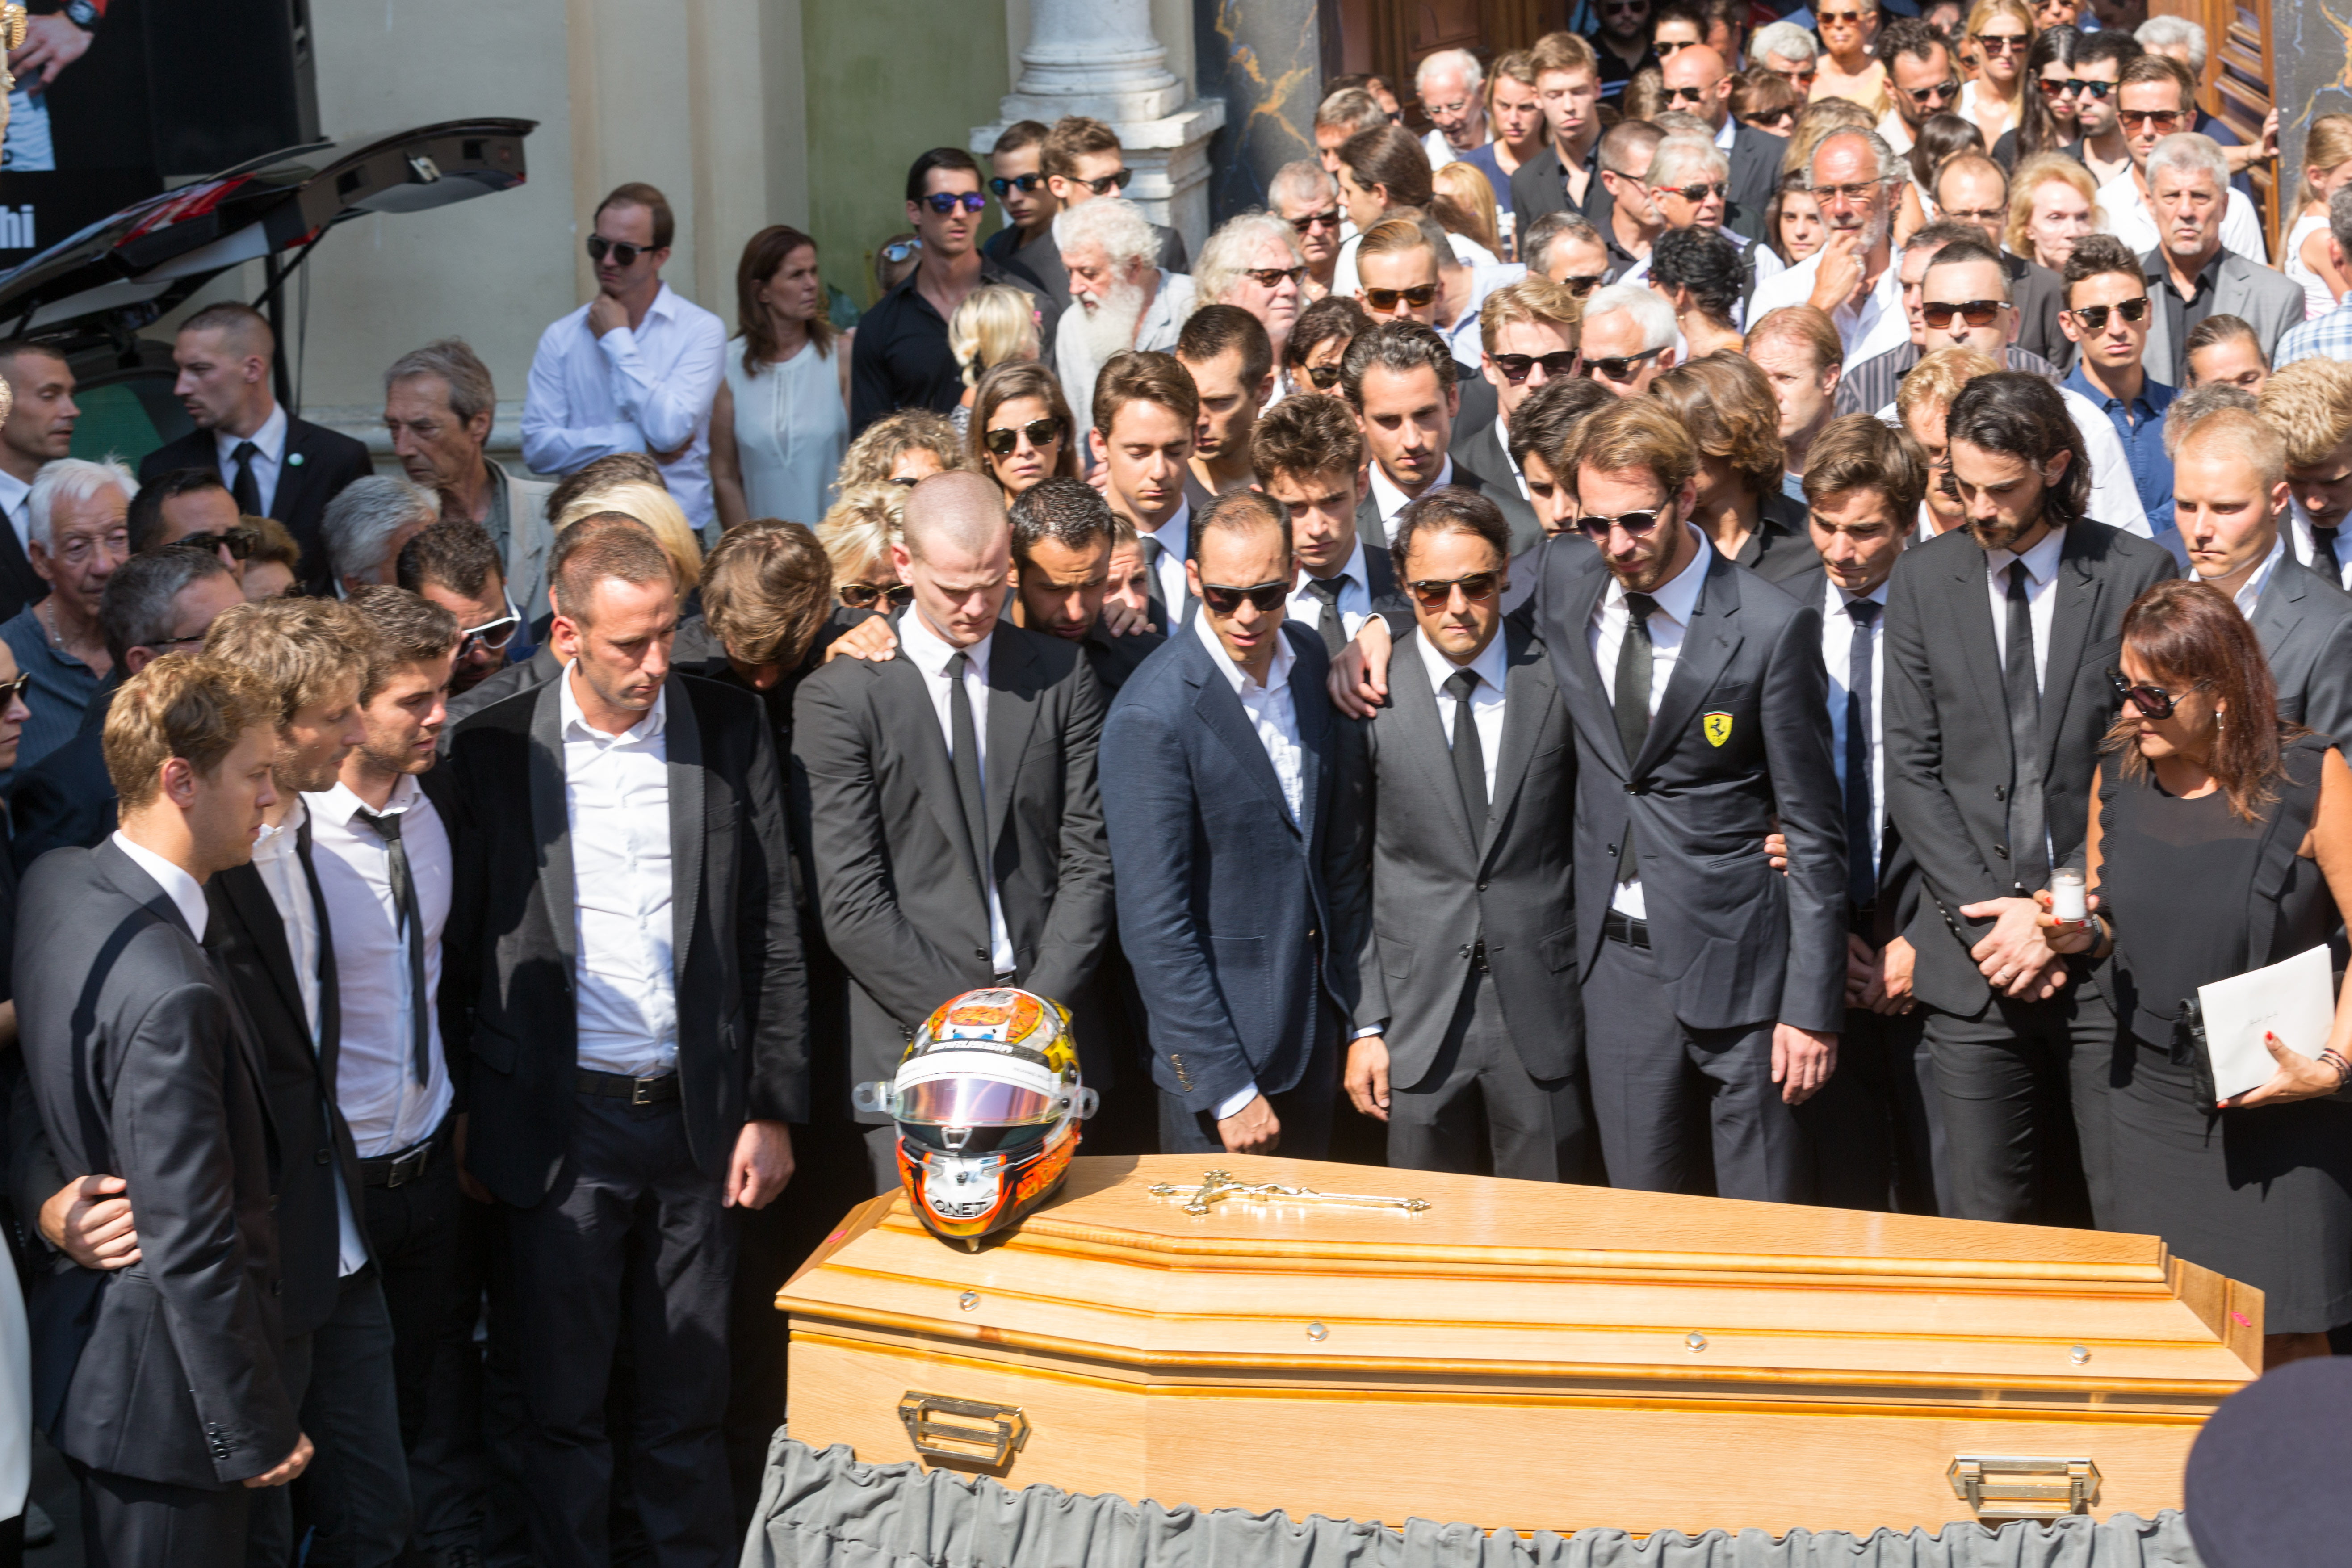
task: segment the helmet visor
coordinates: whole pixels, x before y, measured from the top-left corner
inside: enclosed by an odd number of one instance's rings
[[[1017,1125],[1050,1121],[1056,1116],[1056,1098],[1034,1089],[993,1079],[955,1075],[898,1087],[897,1120],[962,1127]]]

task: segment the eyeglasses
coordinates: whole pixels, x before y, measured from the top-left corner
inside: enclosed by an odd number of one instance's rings
[[[2179,125],[2185,117],[2183,111],[2134,111],[2118,110],[2118,120],[2126,130],[2142,125],[2160,132],[2168,132]]]
[[[1810,67],[1798,69],[1776,73],[1783,75],[1784,79],[1798,88],[1809,89],[1818,77],[1818,68]]]
[[[1619,384],[1629,383],[1637,373],[1640,365],[1664,352],[1664,344],[1631,356],[1589,359],[1585,362],[1587,370],[1601,379]]]
[[[1653,45],[1653,51],[1663,60],[1670,58],[1682,49],[1697,46],[1699,40],[1655,40]],[[1670,89],[1668,95],[1669,101],[1673,100],[1675,91],[1686,89]]]
[[[1872,200],[1884,188],[1885,181],[1854,184],[1810,186],[1810,193],[1820,205],[1826,206],[1833,201],[1853,204],[1862,204]]]
[[[1058,418],[1045,417],[1031,421],[1020,426],[990,427],[984,432],[983,444],[992,455],[1000,458],[1011,456],[1024,437],[1034,448],[1041,448],[1058,440],[1063,430]]]
[[[1077,180],[1073,183],[1086,185],[1097,196],[1106,195],[1116,190],[1123,191],[1132,179],[1132,171],[1123,167],[1108,174],[1093,180]]]
[[[844,606],[862,609],[874,607],[878,601],[886,602],[891,609],[903,608],[911,602],[914,594],[911,586],[902,584],[883,585],[863,583],[847,583],[837,585],[836,593]]]
[[[1305,279],[1307,269],[1304,265],[1285,268],[1245,268],[1244,274],[1260,287],[1271,290],[1278,288],[1286,280],[1295,284]]]
[[[1916,106],[1925,107],[1931,101],[1948,101],[1956,98],[1962,89],[1962,82],[1956,77],[1938,84],[1925,88],[1904,89]]]
[[[1923,302],[1921,309],[1924,323],[1932,330],[1948,330],[1956,315],[1963,319],[1969,328],[1983,328],[1993,324],[2005,302],[1998,300],[1978,300],[1955,302]]]
[[[1339,382],[1342,373],[1342,367],[1337,363],[1318,366],[1305,367],[1307,378],[1318,390],[1327,392]]]
[[[505,649],[520,627],[520,616],[509,614],[474,627],[461,630],[457,657],[462,658],[478,650],[498,653]]]
[[[1288,221],[1297,232],[1304,236],[1317,226],[1337,229],[1342,222],[1342,214],[1340,208],[1335,207],[1325,211],[1307,215]]]
[[[904,262],[916,256],[922,249],[922,241],[918,237],[884,245],[879,254],[884,260],[895,265]]]
[[[1575,519],[1575,527],[1589,539],[1596,542],[1604,542],[1614,529],[1622,529],[1631,535],[1639,536],[1650,533],[1667,514],[1664,509],[1627,512],[1614,517],[1585,516]]]
[[[2088,84],[2074,79],[2053,79],[2045,77],[2038,79],[2038,86],[2046,98],[2055,99],[2073,94]]]
[[[1418,309],[1427,307],[1436,299],[1439,285],[1432,284],[1416,286],[1402,289],[1367,288],[1363,290],[1365,302],[1371,310],[1381,312],[1393,311],[1398,308],[1400,300],[1412,308]]]
[[[2174,716],[2179,698],[2163,687],[2131,683],[2121,671],[2111,668],[2106,672],[2111,686],[2120,701],[2127,701],[2136,706],[2143,716],[2152,721],[2167,721]],[[2200,689],[2210,682],[2200,679],[2189,689],[2189,693]]]
[[[1006,197],[1015,188],[1024,193],[1034,192],[1045,183],[1045,175],[1036,172],[1008,178],[1003,177],[992,178],[988,186],[999,199]]]
[[[6,708],[23,698],[29,687],[31,678],[29,673],[21,673],[13,679],[0,683],[0,713],[5,713]]]
[[[1596,288],[1605,281],[1605,274],[1570,275],[1558,279],[1559,284],[1580,298],[1588,295]]]
[[[1453,594],[1458,587],[1466,602],[1473,604],[1483,603],[1494,597],[1499,588],[1500,574],[1493,570],[1466,574],[1451,580],[1416,580],[1408,584],[1408,588],[1422,608],[1433,610],[1443,609],[1450,604]]]
[[[1995,53],[2022,52],[2031,46],[2029,36],[2021,35],[1974,35],[1974,41],[1983,49]]]
[[[1220,617],[1234,616],[1244,600],[1260,613],[1274,613],[1286,604],[1292,591],[1292,580],[1286,577],[1244,587],[1202,583],[1202,598],[1210,611]]]
[[[1727,197],[1728,184],[1724,180],[1680,186],[1657,185],[1650,187],[1654,194],[1661,195],[1675,195],[1688,203],[1696,204],[1702,203],[1711,195],[1718,198]]]
[[[185,534],[170,542],[173,546],[205,552],[225,549],[235,561],[248,560],[260,540],[256,531],[238,525],[224,530]]]
[[[1548,378],[1568,377],[1575,373],[1580,356],[1576,350],[1555,352],[1538,356],[1513,353],[1489,354],[1489,359],[1514,386],[1524,381],[1534,367],[1540,364]]]
[[[656,247],[611,240],[600,235],[592,233],[584,241],[586,252],[592,260],[602,263],[609,257],[620,267],[625,268],[634,266],[642,255],[650,253]]]
[[[2144,295],[2114,304],[2074,308],[2068,311],[2081,327],[2091,332],[2101,332],[2106,328],[2111,310],[2127,323],[2137,323],[2147,319],[2151,307],[2150,297]]]
[[[978,192],[962,193],[935,192],[923,196],[922,201],[935,215],[947,216],[961,208],[968,214],[978,214],[986,206],[986,197]]]

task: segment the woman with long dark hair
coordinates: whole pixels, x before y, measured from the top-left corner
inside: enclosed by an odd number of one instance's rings
[[[2263,1290],[2266,1361],[2327,1353],[2326,1330],[2352,1320],[2352,1104],[2340,1098],[2352,1047],[2352,990],[2339,997],[2326,1047],[2299,1041],[2311,1058],[2268,1038],[2276,1070],[2262,1086],[2217,1103],[2195,1006],[2200,987],[2324,946],[2352,900],[2352,775],[2332,741],[2280,721],[2273,679],[2257,638],[2225,591],[2210,583],[2176,579],[2147,589],[2126,614],[2115,683],[2122,703],[2090,805],[2086,848],[2091,918],[2076,924],[2042,916],[2053,948],[2095,960],[2095,986],[2120,1025],[2100,1118],[2086,1143],[2102,1228],[2161,1235],[2172,1254]],[[2199,422],[2179,458],[2254,469],[2237,478],[2283,479],[2285,447],[2252,413],[2227,409]]]
[[[2081,138],[2078,119],[2080,97],[2073,62],[2083,36],[2075,26],[2062,25],[2044,28],[2035,36],[2025,67],[2026,90],[2022,96],[2020,122],[2000,134],[1990,153],[2006,170],[2038,153],[2053,153]]]
[[[990,369],[977,388],[969,427],[971,465],[998,481],[1007,503],[1047,477],[1077,478],[1076,446],[1079,434],[1056,375],[1042,363],[1015,361]]]
[[[718,515],[723,528],[761,517],[812,522],[824,515],[827,492],[848,445],[848,352],[826,315],[827,302],[813,237],[787,226],[772,226],[753,236],[741,254],[737,279],[739,335],[730,342],[710,421],[710,469]]]

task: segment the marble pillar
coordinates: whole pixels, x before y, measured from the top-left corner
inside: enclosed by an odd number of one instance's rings
[[[2325,114],[2352,112],[2352,4],[2345,0],[2272,0],[2273,57],[2276,66],[2272,98],[2281,111],[2278,201],[2284,210],[2277,228],[2280,240],[2293,226],[2295,216],[2292,205],[2302,182],[2304,143],[2311,121]]]
[[[1211,150],[1210,205],[1215,220],[1267,205],[1266,191],[1276,172],[1287,162],[1318,155],[1312,125],[1327,71],[1337,72],[1326,54],[1336,54],[1338,33],[1330,0],[1195,0],[1199,74],[1203,92],[1223,99],[1226,121]]]
[[[983,160],[1005,126],[1025,119],[1050,124],[1065,115],[1084,115],[1104,121],[1118,133],[1132,179],[1125,194],[1154,221],[1175,226],[1196,255],[1210,228],[1209,146],[1226,116],[1222,100],[1195,97],[1190,86],[1168,69],[1166,50],[1151,29],[1149,0],[1032,0],[1030,41],[1019,56],[1020,75],[1001,105],[998,122],[972,130],[970,148]]]

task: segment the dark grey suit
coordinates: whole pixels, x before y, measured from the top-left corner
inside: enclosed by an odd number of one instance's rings
[[[1482,491],[1501,509],[1511,531],[1511,552],[1515,557],[1540,542],[1544,534],[1530,502],[1519,494],[1516,467],[1510,460],[1504,425],[1499,417],[1458,436],[1451,448],[1458,471],[1465,468],[1475,474],[1493,477],[1493,482]],[[1457,423],[1457,432],[1468,428]]]
[[[1560,827],[1574,817],[1575,739],[1543,646],[1520,624],[1505,625],[1504,720],[1488,814],[1474,823],[1454,770],[1450,732],[1423,667],[1417,630],[1396,642],[1389,704],[1363,724],[1364,795],[1372,826],[1371,911],[1359,968],[1362,994],[1355,1016],[1359,1028],[1383,1026],[1390,1059],[1389,1163],[1402,1167],[1477,1173],[1491,1149],[1491,1174],[1537,1180],[1580,1180],[1587,1163],[1590,1131],[1580,1079],[1583,1037],[1570,838]]]
[[[105,1562],[232,1564],[242,1561],[250,1490],[237,1484],[287,1459],[300,1433],[281,1372],[281,1282],[272,1208],[274,1152],[260,1047],[236,1001],[166,892],[114,843],[46,856],[25,879],[14,974],[28,1080],[61,1168],[69,1178],[101,1172],[124,1176],[136,1204],[142,1262],[115,1273],[63,1268],[37,1280],[31,1304],[35,1416],[83,1476]]]
[[[1484,477],[1458,455],[1448,451],[1453,466],[1449,484],[1485,495],[1505,510],[1507,519],[1511,519],[1513,506],[1524,511],[1530,523],[1534,516],[1527,502],[1517,495],[1515,486],[1507,487]],[[1358,535],[1368,553],[1387,549],[1389,543],[1385,521],[1379,512],[1376,493],[1369,487],[1356,511]],[[1515,541],[1522,524],[1513,519]]]
[[[2213,261],[2213,290],[2209,315],[2232,314],[2249,321],[2266,358],[2274,355],[2280,338],[2305,320],[2305,298],[2302,286],[2281,272],[2225,249]],[[2186,342],[2176,342],[2166,296],[2173,291],[2164,251],[2158,248],[2141,257],[2149,292],[2155,301],[2143,362],[2148,375],[2178,388],[2186,384]]]
[[[16,773],[8,798],[15,836],[10,850],[20,875],[48,850],[68,846],[93,848],[116,828],[118,817],[118,798],[103,761],[102,740],[106,714],[123,678],[115,670],[100,682],[74,736],[29,768]]]
[[[289,415],[278,479],[269,512],[286,527],[302,551],[297,574],[308,592],[318,595],[331,592],[331,574],[321,523],[325,507],[346,485],[373,473],[373,461],[363,442]],[[223,468],[215,430],[197,429],[147,454],[138,470],[142,483],[178,468],[198,468],[217,473],[225,485],[234,485],[234,469]]]
[[[1752,216],[1751,224],[1759,226],[1764,213],[1780,188],[1788,139],[1739,122],[1729,152],[1728,202]],[[1752,240],[1763,238],[1759,227],[1739,226],[1738,230]]]
[[[2298,570],[2290,552],[2273,570],[2248,620],[2263,647],[2276,685],[2280,718],[2352,743],[2352,596],[2310,570]]]
[[[977,884],[952,763],[927,677],[902,649],[887,662],[838,658],[803,680],[795,700],[793,783],[809,815],[818,902],[827,943],[849,973],[850,1081],[891,1079],[914,1029],[950,997],[995,981],[987,893]],[[1080,646],[1000,622],[990,638],[983,763],[988,863],[1012,950],[1013,983],[1067,1004],[1092,975],[1111,916],[1110,870],[1095,772],[1105,703]],[[874,1143],[877,1185],[896,1184],[888,1118],[866,1114],[882,1134]],[[1121,1064],[1088,1051],[1081,1035],[1082,1069],[1089,1083],[1110,1091]]]
[[[1590,630],[1612,581],[1597,552],[1546,545],[1534,611],[1576,728],[1580,758],[1575,832],[1577,897],[1595,1111],[1612,1185],[1691,1191],[1704,1175],[1710,1126],[1718,1194],[1790,1202],[1804,1195],[1802,1140],[1769,1073],[1775,1024],[1835,1033],[1843,1021],[1845,847],[1830,739],[1818,613],[1717,553],[1702,541],[1704,581],[1668,684],[1659,694],[1638,756],[1627,757]],[[1612,917],[1622,837],[1630,829],[1648,915],[1640,926]],[[1776,825],[1790,842],[1788,874],[1773,872],[1760,847]],[[1692,1115],[1702,1090],[1710,1104],[1704,1122]]]
[[[1916,950],[1915,993],[1932,1010],[1926,1027],[1946,1112],[1954,1217],[2022,1222],[2039,1215],[2080,1221],[2084,1195],[2065,1150],[2068,1121],[2074,1122],[2097,1201],[2099,1107],[2113,1017],[2095,997],[2077,1006],[2075,985],[2045,1004],[1996,999],[1970,952],[1993,923],[1962,917],[1962,907],[2019,893],[2009,866],[2007,793],[2016,775],[1985,552],[1961,529],[1906,551],[1892,575],[1886,618],[1885,775],[1888,810],[1921,869],[1924,895],[1906,933]],[[2177,574],[2164,547],[2087,520],[2068,526],[2057,567],[2038,714],[2048,849],[2054,866],[2082,850],[2097,754],[2118,705],[2105,673],[2117,658],[2123,614],[2143,590]]]

